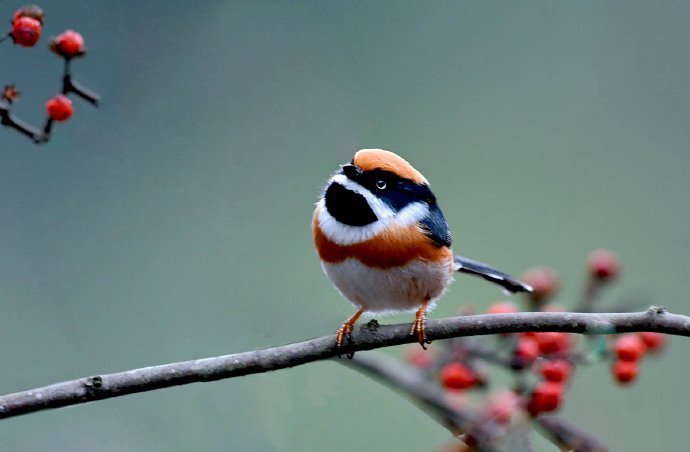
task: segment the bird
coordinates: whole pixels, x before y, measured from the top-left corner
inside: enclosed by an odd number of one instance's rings
[[[509,292],[532,292],[530,286],[481,262],[455,255],[451,249],[452,241],[447,222],[426,178],[406,160],[393,152],[381,149],[362,149],[357,151],[350,162],[342,165],[329,179],[316,205],[312,219],[313,241],[324,271],[336,288],[358,311],[336,331],[335,346],[340,350],[346,337],[349,341],[355,324],[362,314],[384,315],[402,312],[416,312],[410,332],[424,349],[428,342],[426,334],[427,313],[444,294],[453,280],[456,271],[480,277],[499,285]]]

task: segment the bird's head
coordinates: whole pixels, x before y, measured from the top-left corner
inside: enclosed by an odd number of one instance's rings
[[[321,229],[332,241],[344,245],[362,242],[383,231],[388,227],[397,226],[403,227],[418,224],[424,226],[425,221],[445,222],[433,194],[425,177],[404,159],[394,153],[378,149],[362,149],[356,153],[351,162],[341,166],[341,170],[332,176],[327,184],[322,198],[317,205],[317,212]],[[446,240],[450,245],[450,236]]]

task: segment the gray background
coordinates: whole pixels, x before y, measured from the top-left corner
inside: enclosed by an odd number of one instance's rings
[[[45,1],[47,38],[70,26],[82,32],[92,54],[75,64],[76,77],[105,97],[99,111],[77,100],[74,119],[58,127],[52,142],[38,148],[12,130],[0,128],[0,392],[6,393],[85,375],[258,348],[331,333],[353,311],[324,278],[312,247],[309,226],[313,205],[328,174],[360,147],[384,147],[404,155],[431,181],[453,231],[456,250],[517,274],[537,263],[555,267],[564,281],[563,303],[573,303],[583,282],[583,260],[591,249],[605,245],[624,259],[624,278],[609,294],[609,301],[624,299],[690,313],[688,298],[689,91],[690,5],[683,2],[240,2],[104,1]],[[431,450],[447,442],[449,434],[402,397],[335,363],[323,362],[287,371],[153,392],[12,419],[0,423],[1,450],[138,451],[237,450],[284,451]],[[645,361],[638,383],[626,389],[615,386],[604,363],[580,371],[568,395],[563,415],[621,451],[680,450],[687,446],[687,343],[677,338],[662,359]],[[43,119],[43,103],[58,90],[60,61],[48,53],[45,39],[31,50],[0,45],[0,82],[17,82],[24,93],[15,112],[34,123]],[[469,304],[481,310],[504,295],[483,282],[460,277],[431,318],[451,315]],[[0,15],[8,19],[20,2],[1,2]],[[538,450],[554,450],[541,440]],[[383,320],[409,321],[408,315]]]

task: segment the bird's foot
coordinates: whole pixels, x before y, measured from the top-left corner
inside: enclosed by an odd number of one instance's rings
[[[344,340],[346,336],[351,342],[351,334],[353,329],[353,325],[348,322],[344,322],[336,334],[336,345],[338,349],[342,348]]]
[[[351,318],[346,322],[342,324],[341,328],[337,331],[336,336],[336,347],[338,350],[340,352],[342,351],[344,339],[347,337],[349,345],[353,343],[351,335],[356,321],[360,317],[364,310],[362,308]],[[347,353],[347,357],[351,359],[354,354],[354,350],[349,350]],[[339,352],[339,357],[342,356]]]
[[[416,317],[413,323],[412,327],[410,331],[410,335],[416,335],[418,341],[422,348],[426,350],[426,344],[430,343],[427,338],[426,333],[427,318],[426,314],[425,309],[421,309],[416,313]]]

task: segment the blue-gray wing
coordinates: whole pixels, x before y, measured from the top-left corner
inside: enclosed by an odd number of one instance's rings
[[[434,203],[435,204],[429,206],[429,213],[420,223],[425,234],[438,246],[446,246],[450,247],[452,242],[450,232],[446,221],[441,210],[438,205]]]

